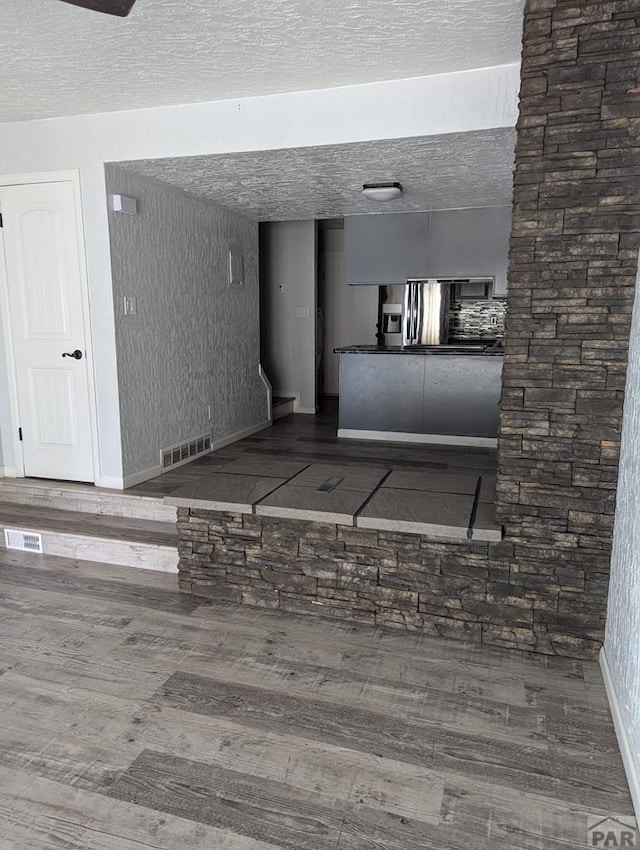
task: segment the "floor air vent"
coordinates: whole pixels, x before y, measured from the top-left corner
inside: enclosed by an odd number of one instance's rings
[[[192,439],[182,444],[167,448],[161,450],[161,462],[162,470],[164,471],[185,463],[211,451],[211,434],[207,434],[202,436]]]
[[[11,529],[4,530],[6,548],[37,553],[43,553],[42,540],[42,535],[38,533],[24,531]]]

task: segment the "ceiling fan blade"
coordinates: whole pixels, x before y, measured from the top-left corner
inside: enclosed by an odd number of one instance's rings
[[[128,15],[136,1],[137,0],[62,0],[65,2],[88,9],[113,15],[124,17]]]

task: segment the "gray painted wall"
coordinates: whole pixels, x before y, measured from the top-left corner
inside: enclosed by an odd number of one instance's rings
[[[315,221],[286,221],[262,224],[260,232],[260,254],[263,346],[263,364],[273,388],[273,395],[299,393],[301,412],[314,413],[316,405],[316,257],[317,230]]]
[[[637,283],[631,330],[624,408],[619,472],[605,640],[605,651],[635,764],[636,777],[640,775],[640,300],[637,294]]]
[[[259,336],[258,223],[149,179],[107,165],[106,176],[108,200],[114,192],[134,197],[139,203],[136,217],[109,212],[124,471],[125,476],[158,466],[160,449],[212,430],[214,442],[269,419],[268,395],[259,375]],[[238,246],[244,255],[244,285],[229,286],[228,246]],[[124,317],[123,301],[125,295],[137,298],[137,317]],[[213,410],[209,421],[208,404]]]

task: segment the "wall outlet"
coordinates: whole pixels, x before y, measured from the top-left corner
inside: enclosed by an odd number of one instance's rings
[[[285,287],[284,283],[279,283],[278,285],[278,289],[279,293],[284,293],[285,289]]]

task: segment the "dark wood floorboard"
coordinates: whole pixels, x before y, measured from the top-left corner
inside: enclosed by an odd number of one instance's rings
[[[541,656],[287,614],[193,601],[175,591],[175,576],[14,552],[0,555],[0,849],[5,850],[299,850],[414,850],[495,850],[567,850],[587,846],[587,817],[633,814],[598,666],[593,663]]]

